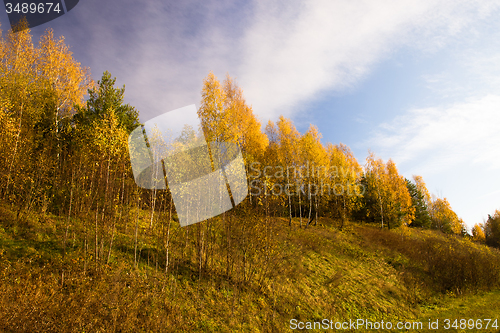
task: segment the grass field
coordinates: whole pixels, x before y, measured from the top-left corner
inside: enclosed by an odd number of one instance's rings
[[[0,206],[0,330],[8,332],[291,332],[291,322],[316,322],[326,319],[337,322],[361,319],[390,322],[421,321],[427,327],[429,321],[439,320],[442,331],[445,319],[500,319],[500,290],[487,287],[488,279],[497,279],[498,273],[486,274],[486,262],[476,258],[482,257],[498,268],[500,264],[498,251],[464,240],[434,232],[404,228],[388,231],[382,231],[370,225],[351,223],[340,232],[333,220],[321,219],[317,227],[299,228],[297,220],[290,229],[287,219],[271,218],[274,246],[267,247],[269,253],[244,252],[250,259],[239,264],[235,261],[233,274],[226,274],[224,261],[215,255],[208,268],[200,271],[193,244],[180,237],[172,239],[172,267],[166,274],[161,259],[163,254],[146,233],[140,234],[140,249],[136,266],[132,227],[118,228],[109,261],[95,262],[89,253],[84,253],[85,242],[83,225],[76,220],[68,230],[65,218],[35,214],[18,220],[9,206]],[[462,283],[449,277],[462,274],[458,270],[469,267],[463,253],[469,253],[481,275],[473,284]],[[233,220],[243,223],[244,216],[234,216]],[[146,212],[140,225],[147,226]],[[500,331],[490,326],[485,332]]]

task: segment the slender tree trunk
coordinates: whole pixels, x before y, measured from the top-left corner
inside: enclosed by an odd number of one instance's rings
[[[139,215],[139,211],[140,207],[139,202],[140,198],[138,195],[137,204],[136,222],[135,229],[135,237],[134,256],[134,265],[136,269],[137,267],[137,247],[138,233]]]
[[[342,212],[341,227],[340,229],[342,230],[344,226],[346,218],[346,208],[345,199],[345,195],[343,195],[343,208]]]
[[[108,159],[106,175],[106,184],[105,188],[104,199],[101,216],[102,230],[101,240],[101,244],[100,257],[104,257],[104,238],[106,232],[109,235],[107,228],[106,227],[105,217],[104,219],[107,198],[108,194],[109,184],[110,166],[111,156],[111,152],[108,151]]]
[[[289,225],[291,228],[292,222],[292,213],[291,196],[289,189],[287,194],[288,198],[289,214]],[[285,190],[289,185],[289,175],[288,166],[287,169],[287,183],[285,187]]]
[[[301,197],[301,193],[302,191],[300,187],[298,192],[299,196],[299,210],[300,224],[301,229],[302,227],[302,212]]]
[[[87,223],[84,223],[84,268],[83,273],[85,277],[86,274],[87,263],[88,247],[88,234]]]
[[[308,191],[309,207],[308,224],[307,222],[306,228],[312,221],[311,217],[312,213],[312,203],[311,188],[311,184],[309,181],[308,187]]]
[[[380,190],[377,185],[377,191],[379,199],[379,204],[381,215],[381,229],[383,229],[384,225],[384,217],[383,210],[382,199],[380,194]]]
[[[151,230],[151,229],[153,225],[154,215],[156,204],[157,195],[157,191],[156,186],[155,186],[152,192],[152,205],[151,212],[149,229]],[[158,179],[159,171],[159,163],[156,163],[155,178],[156,181]],[[163,174],[163,169],[162,172]]]
[[[15,146],[14,149],[11,161],[9,168],[9,171],[7,176],[7,180],[6,189],[4,195],[5,199],[7,197],[11,178],[12,170],[17,154],[17,153],[22,126],[22,119],[24,103],[21,103],[19,121],[18,132],[16,136]]]
[[[66,228],[63,245],[63,255],[67,254],[66,253],[66,244],[68,232],[70,225],[70,221],[72,208],[73,196],[73,185],[74,175],[74,171],[73,169],[71,181],[70,200],[68,215],[66,224]]]
[[[197,288],[198,294],[198,300],[200,297],[200,291],[201,281],[203,262],[204,241],[203,229],[201,223],[198,223],[198,240],[199,238],[198,244],[199,242],[198,249],[198,254],[199,260],[198,258],[199,264],[198,270],[199,268],[198,277],[198,284]]]
[[[120,208],[120,213],[118,218],[118,222],[120,222],[122,217],[123,210],[124,204],[125,181],[125,170],[123,170],[122,177],[122,190]],[[112,233],[109,248],[107,259],[107,263],[109,263],[112,250],[112,245],[113,245],[116,227],[116,222],[113,218]],[[123,169],[125,169],[125,165],[124,164]]]
[[[169,247],[171,222],[172,202],[172,196],[170,196],[170,203],[169,214],[167,231],[166,244],[166,248],[165,267],[165,271],[166,275],[168,273],[169,263]]]
[[[229,279],[230,269],[230,260],[231,242],[231,235],[230,237],[231,231],[231,227],[225,212],[223,214],[223,220],[226,226],[226,275]]]
[[[210,219],[206,222],[205,241],[205,255],[204,266],[203,268],[206,273],[210,267],[208,263],[210,258],[211,261],[212,255],[211,251],[212,249],[211,229],[211,225],[212,219]]]
[[[317,191],[315,195],[315,225],[314,223],[315,227],[317,225],[318,217],[319,198],[317,197],[319,196],[318,191]]]
[[[94,259],[96,264],[97,264],[98,256],[98,244],[99,246],[98,239],[98,204],[97,204],[95,216],[95,257]]]
[[[106,263],[108,263],[109,264],[112,251],[112,248],[114,240],[116,227],[116,221],[114,217],[113,219],[112,232],[109,246],[107,258]],[[119,219],[120,221],[120,218]]]
[[[150,223],[149,228],[151,231],[151,229],[153,225],[154,214],[156,203],[156,188],[154,188],[152,194],[152,203],[151,208]]]

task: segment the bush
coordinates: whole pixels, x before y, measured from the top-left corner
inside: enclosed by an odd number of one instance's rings
[[[450,292],[460,294],[467,291],[491,290],[500,286],[500,251],[473,242],[467,239],[456,236],[447,236],[434,232],[427,231],[415,232],[409,235],[403,235],[399,230],[387,231],[369,228],[363,228],[363,235],[372,242],[391,250],[399,252],[408,257],[410,265],[417,266],[422,273],[427,276],[429,281],[437,292]]]

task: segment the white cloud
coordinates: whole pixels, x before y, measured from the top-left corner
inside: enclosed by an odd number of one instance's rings
[[[471,226],[496,209],[500,203],[499,191],[491,191],[500,187],[500,178],[498,174],[500,167],[500,95],[488,95],[483,97],[447,106],[410,110],[406,114],[380,126],[366,144],[386,159],[390,157],[397,163],[401,173],[407,177],[416,174],[422,175],[431,191],[441,196],[447,197],[457,213]]]
[[[398,117],[390,123],[382,124],[375,134],[368,142],[372,142],[372,147],[378,149],[384,155],[389,155],[396,161],[404,166],[410,165],[417,169],[422,170],[430,160],[432,164],[427,173],[432,172],[437,173],[464,162],[476,165],[482,165],[489,169],[500,169],[500,95],[489,95],[482,98],[445,107],[439,107],[411,110],[405,115]]]
[[[429,89],[429,93],[451,101],[462,100],[466,97],[473,98],[480,95],[495,94],[500,90],[500,45],[491,42],[500,38],[500,26],[499,22],[489,22],[489,24],[483,24],[479,31],[475,30],[462,34],[460,41],[455,43],[452,49],[439,56],[446,59],[442,68],[436,69],[430,69],[435,71],[433,72],[421,74],[425,87]]]
[[[350,89],[369,74],[375,63],[383,60],[398,48],[409,47],[419,51],[430,52],[441,47],[466,29],[471,30],[477,22],[495,10],[497,1],[407,0],[356,1],[342,0],[257,0],[243,4],[230,1],[190,1],[176,2],[150,1],[142,4],[129,0],[109,0],[106,5],[96,0],[83,3],[77,9],[54,24],[61,24],[67,20],[78,23],[78,28],[72,28],[67,21],[64,33],[70,44],[77,45],[97,79],[105,68],[127,85],[127,100],[137,106],[145,120],[159,113],[194,103],[199,103],[202,80],[212,69],[221,80],[226,73],[236,77],[244,90],[248,101],[262,118],[276,118],[280,113],[292,117],[297,104],[313,99],[319,92]]]
[[[245,50],[244,61],[237,67],[247,97],[258,113],[274,118],[280,113],[291,115],[296,104],[312,98],[322,91],[348,89],[368,74],[375,63],[381,60],[399,47],[408,46],[429,52],[445,45],[448,40],[456,36],[466,28],[470,28],[477,19],[487,16],[495,7],[489,2],[453,1],[370,1],[356,2],[338,0],[340,1],[296,1],[288,6],[268,6],[269,1],[257,1],[255,19],[245,34],[242,44]]]

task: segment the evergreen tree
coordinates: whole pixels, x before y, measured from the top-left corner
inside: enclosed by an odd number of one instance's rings
[[[488,218],[484,225],[484,232],[487,244],[496,247],[500,247],[500,210],[496,210],[493,216],[488,213]]]
[[[418,188],[415,183],[414,184],[411,180],[405,179],[407,188],[412,200],[412,204],[415,210],[415,220],[411,224],[412,227],[430,228],[431,224],[431,220],[427,209],[427,205],[425,201],[424,196]]]
[[[120,88],[114,88],[116,78],[112,78],[109,72],[105,71],[102,76],[101,80],[98,81],[97,86],[88,90],[89,97],[85,108],[80,108],[75,118],[76,123],[82,125],[90,125],[93,121],[102,120],[112,112],[116,116],[119,123],[119,127],[123,128],[128,133],[132,132],[139,124],[139,113],[134,107],[124,103],[125,84]]]

